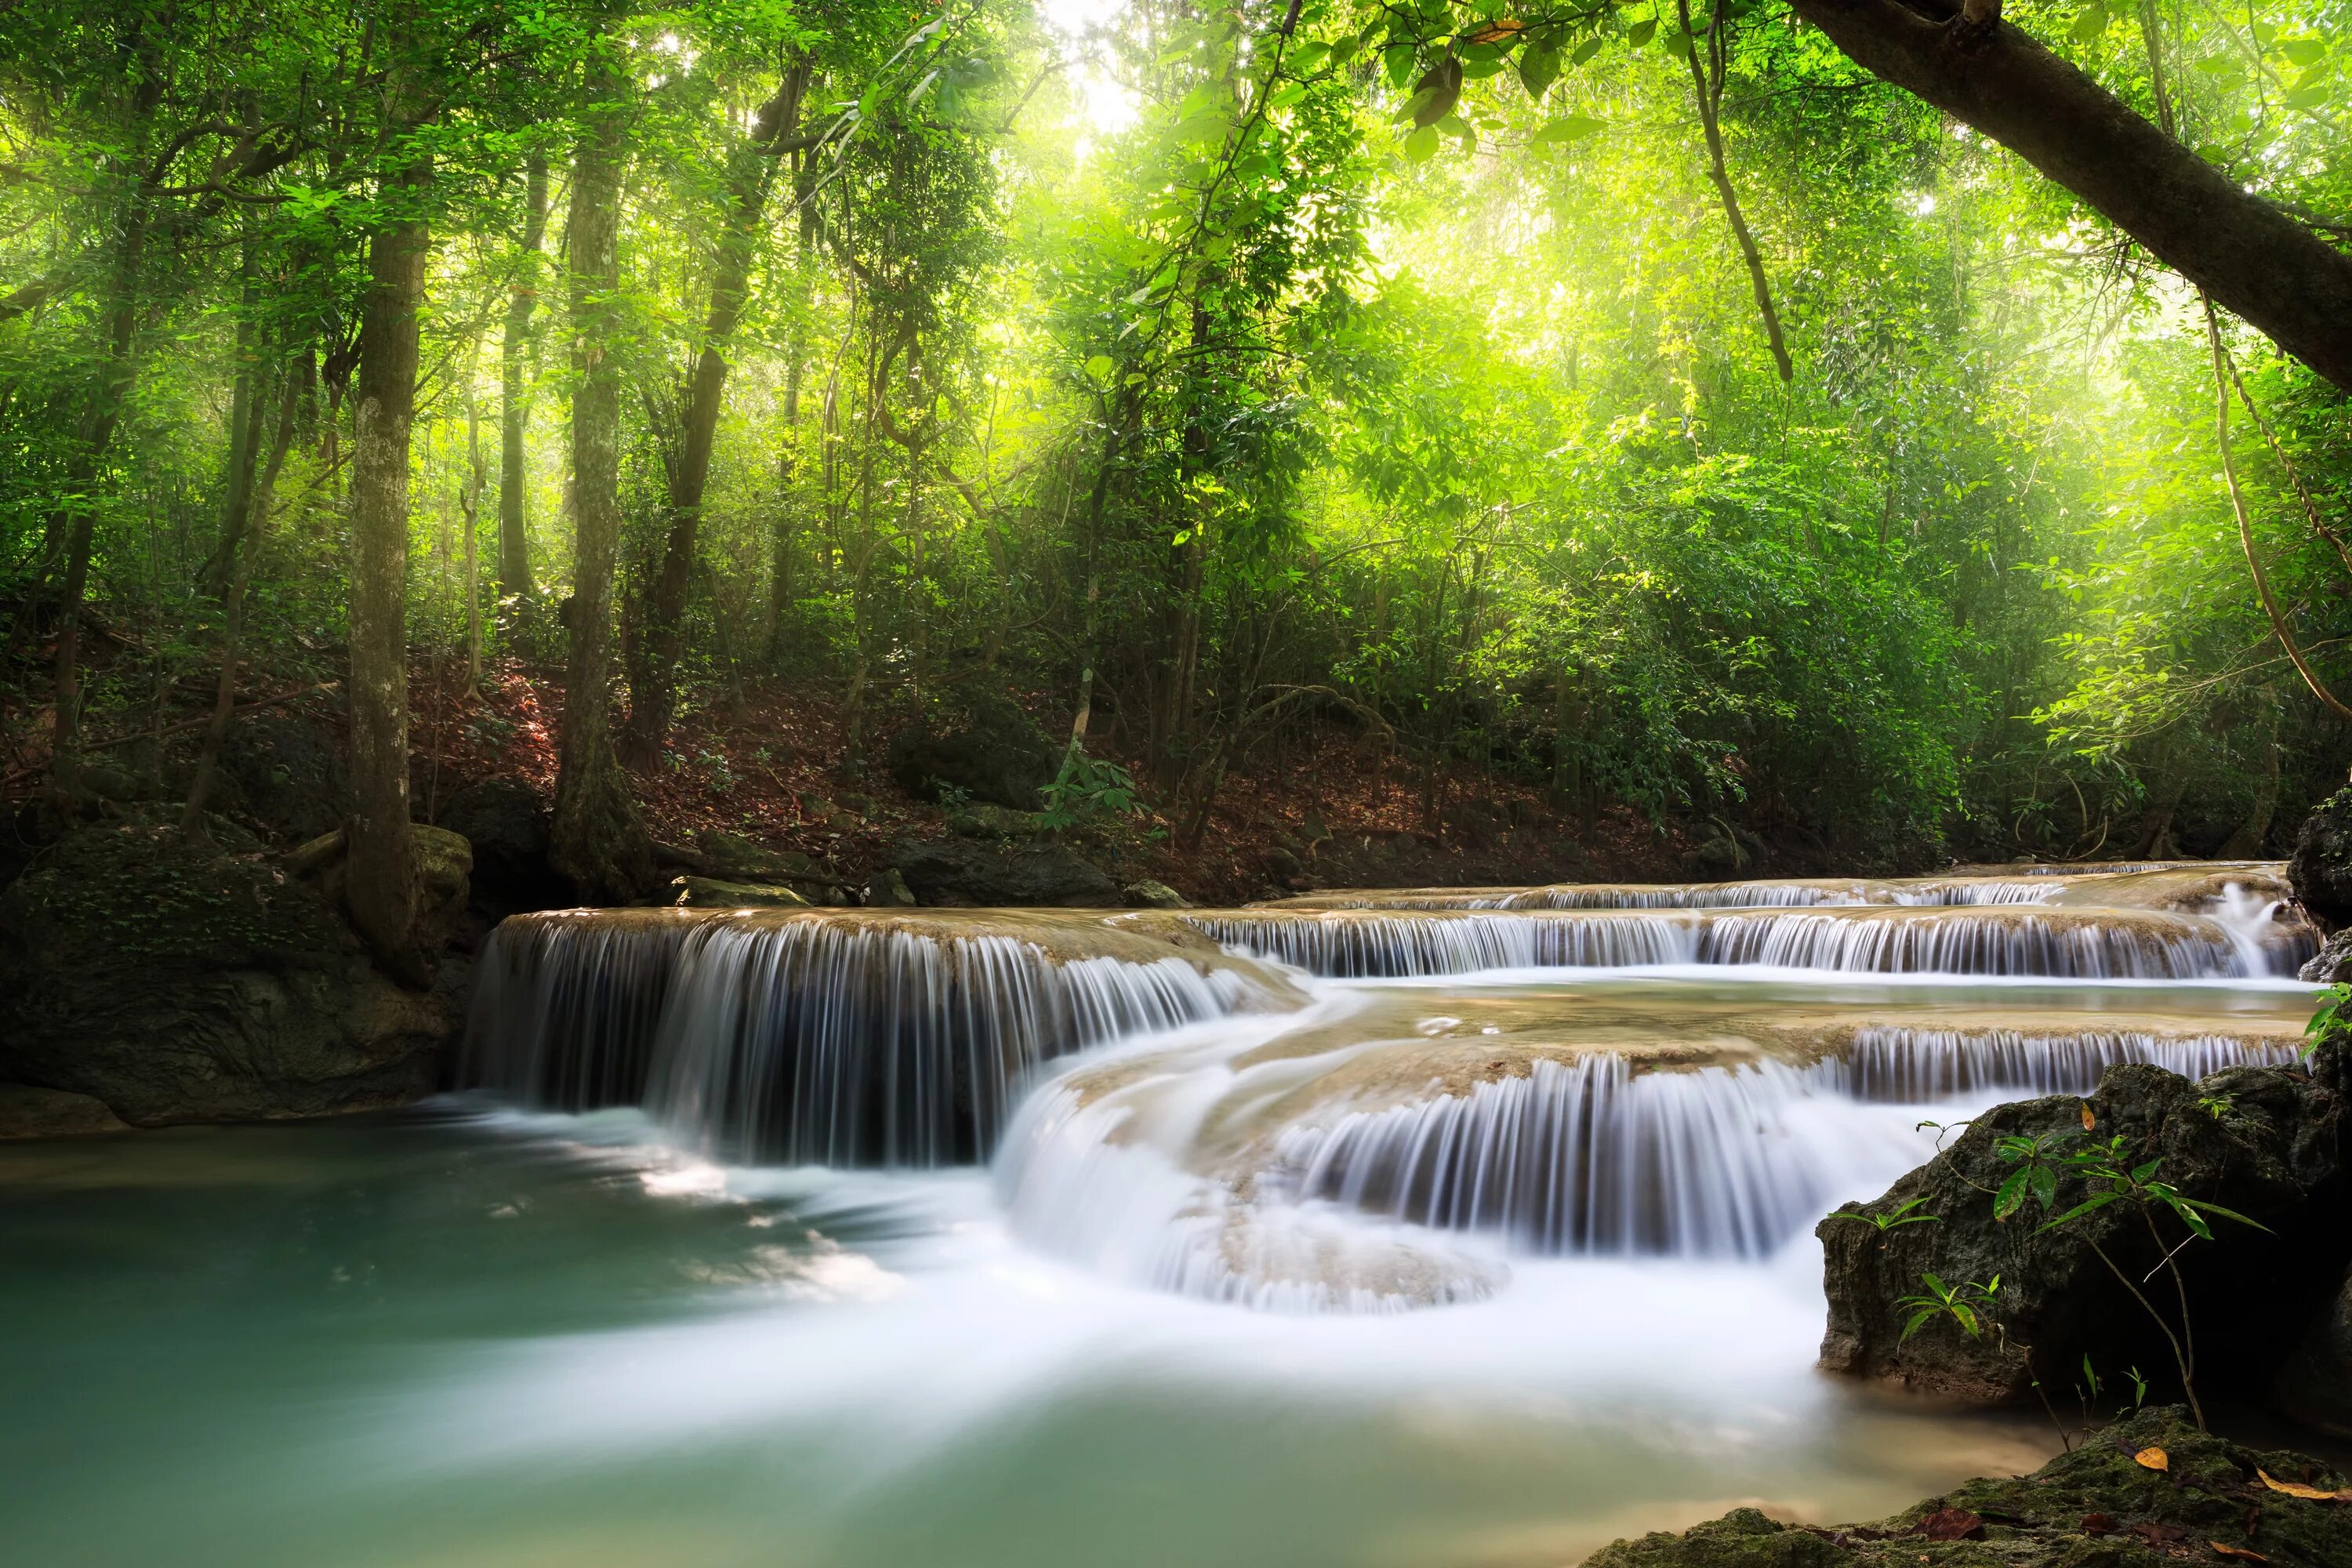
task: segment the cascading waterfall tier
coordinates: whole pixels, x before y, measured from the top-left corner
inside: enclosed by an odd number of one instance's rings
[[[1212,950],[1082,917],[649,910],[568,912],[514,918],[498,928],[486,952],[465,1051],[463,1082],[555,1110],[638,1103],[708,1148],[737,1159],[840,1165],[930,1165],[983,1159],[996,1142],[1020,1081],[1042,1061],[1102,1041],[1248,1010],[1297,1005],[1286,984]]]
[[[1465,973],[1485,969],[1650,967],[1674,964],[1735,965],[1862,973],[2074,978],[2185,979],[2291,974],[2309,949],[2307,935],[2283,928],[2257,932],[2210,917],[2147,910],[1921,908],[1864,906],[1848,908],[1641,912],[1609,910],[1249,910],[1187,915],[1182,920],[1223,943],[1330,977],[1398,977]]]

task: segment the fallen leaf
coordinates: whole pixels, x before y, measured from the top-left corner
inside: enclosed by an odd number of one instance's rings
[[[2309,1500],[2352,1501],[2352,1489],[2328,1489],[2309,1486],[2302,1483],[2278,1480],[2258,1468],[2257,1474],[2267,1488],[2283,1494]]]
[[[2168,1457],[2165,1450],[2159,1447],[2151,1446],[2138,1450],[2132,1456],[2136,1462],[2143,1467],[2153,1470],[2163,1471],[2168,1469]]]
[[[2265,1563],[2269,1561],[2265,1555],[2245,1548],[2217,1542],[2208,1542],[2212,1550],[2225,1558],[2257,1563]]]
[[[1984,1538],[1983,1521],[1977,1514],[1962,1508],[1946,1508],[1926,1517],[1915,1528],[1915,1532],[1932,1541],[1980,1540]]]
[[[1516,18],[1500,18],[1468,35],[1467,41],[1478,45],[1493,44],[1525,31],[1525,23]]]
[[[2162,1545],[2179,1542],[2187,1536],[2186,1529],[2156,1521],[2136,1521],[2127,1527],[2127,1531],[2151,1545]]]
[[[2085,1102],[2081,1105],[2080,1117],[2082,1126],[2086,1132],[2095,1129],[2095,1118],[2090,1106]]]
[[[2117,1523],[2112,1516],[2102,1512],[2092,1512],[2084,1514],[2080,1522],[2080,1527],[2086,1535],[2097,1536],[2114,1532]]]

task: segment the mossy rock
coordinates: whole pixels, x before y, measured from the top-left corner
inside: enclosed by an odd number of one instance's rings
[[[710,908],[810,907],[810,900],[791,888],[779,885],[733,882],[712,878],[688,875],[676,878],[671,884],[676,892],[672,903],[678,907]]]
[[[1834,1527],[1784,1523],[1746,1508],[1678,1534],[1662,1532],[1613,1543],[1588,1559],[1584,1568],[2156,1568],[2186,1563],[2268,1562],[2272,1568],[2340,1568],[2352,1563],[2352,1503],[2297,1498],[2269,1482],[2327,1490],[2343,1487],[2345,1477],[2319,1462],[2292,1452],[2256,1450],[2198,1430],[2180,1406],[2149,1409],[2087,1437],[2028,1478],[1975,1479],[1885,1521]]]
[[[125,1121],[142,1124],[291,1116],[400,1103],[430,1090],[436,1050],[450,1031],[449,1018],[431,997],[402,989],[373,969],[337,909],[314,887],[257,855],[234,856],[189,845],[168,826],[132,825],[89,829],[67,837],[0,898],[0,1073],[31,1085],[95,1097]]]
[[[815,867],[809,856],[794,851],[774,851],[742,835],[707,828],[697,835],[696,847],[704,873],[724,881],[752,883],[784,883],[810,875]]]

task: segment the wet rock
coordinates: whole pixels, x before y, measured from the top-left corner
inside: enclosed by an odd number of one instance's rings
[[[1150,879],[1143,879],[1128,884],[1122,890],[1127,908],[1182,909],[1192,907],[1190,901],[1175,889],[1161,882]]]
[[[2317,953],[2303,963],[2297,971],[2298,978],[2314,984],[2330,984],[2352,981],[2352,927],[2346,927],[2328,936]]]
[[[919,901],[902,874],[896,868],[887,868],[870,880],[866,894],[866,902],[868,907],[889,908],[903,908],[915,907]]]
[[[785,885],[737,882],[694,875],[676,877],[670,885],[675,894],[672,902],[677,907],[709,908],[810,907],[810,900],[793,889]]]
[[[1115,909],[1123,902],[1118,887],[1109,877],[1066,848],[1057,846],[998,850],[970,842],[951,841],[900,845],[892,864],[924,904],[992,907],[1048,906]]]
[[[19,1084],[0,1083],[0,1141],[72,1136],[124,1131],[127,1126],[100,1101],[90,1096]]]
[[[1059,752],[1024,710],[1006,699],[992,696],[966,700],[967,712],[959,722],[937,729],[915,725],[891,738],[885,755],[888,771],[901,787],[922,798],[938,799],[958,791],[974,800],[1024,811],[1036,807],[1040,791],[1055,778]]]
[[[232,784],[244,814],[276,837],[305,841],[329,832],[342,822],[350,810],[350,788],[333,730],[323,721],[294,713],[263,712],[239,719],[226,735],[221,760],[223,778]]]
[[[472,784],[453,795],[438,813],[437,826],[464,837],[472,848],[471,889],[474,900],[494,917],[528,910],[568,906],[574,901],[571,886],[550,865],[551,816],[547,806],[531,788],[515,780],[493,779]]]
[[[170,828],[131,826],[88,829],[67,837],[0,898],[0,1074],[38,1087],[90,1096],[132,1124],[283,1117],[404,1103],[429,1091],[452,1018],[432,997],[399,987],[371,964],[340,912],[314,881],[287,875],[260,856],[237,857],[188,846]],[[432,858],[439,874],[453,868],[455,855]]]
[[[2343,1274],[2352,1239],[2339,1215],[2346,1184],[2338,1144],[2347,1066],[2340,1040],[2314,1053],[2311,1071],[2234,1067],[2194,1083],[2154,1066],[2113,1067],[2088,1100],[2063,1095],[2002,1105],[1979,1118],[1937,1159],[1909,1173],[1873,1203],[1851,1205],[1821,1223],[1830,1321],[1822,1351],[1822,1366],[1983,1403],[2028,1399],[2035,1374],[2060,1392],[2070,1387],[2085,1355],[2105,1377],[2136,1364],[2164,1386],[2174,1362],[2158,1329],[2116,1278],[2117,1269],[2136,1281],[2162,1268],[2163,1255],[2145,1216],[2129,1202],[2116,1202],[2049,1231],[2037,1204],[1996,1221],[1993,1195],[2017,1165],[2000,1157],[1995,1141],[2007,1136],[2046,1139],[2062,1151],[2121,1139],[2116,1158],[2126,1166],[2158,1162],[2153,1176],[2193,1198],[2225,1205],[2269,1228],[2216,1220],[2213,1241],[2195,1241],[2178,1253],[2200,1351],[2199,1387],[2208,1400],[2228,1388],[2262,1395],[2301,1329]],[[1946,1281],[2000,1282],[1990,1331],[1971,1338],[1948,1318],[1932,1319],[1904,1340],[1907,1312],[1896,1303],[1932,1272]],[[2073,1176],[2057,1186],[2055,1214],[2074,1208],[2092,1191]],[[1874,1226],[1912,1202],[1932,1223]],[[2187,1234],[2167,1215],[2157,1227],[2169,1248]]]
[[[2281,1408],[2301,1422],[2338,1437],[2352,1437],[2352,1269],[2348,1269],[2333,1296],[2313,1318],[2276,1382],[2274,1396]]]
[[[2352,1505],[2289,1495],[2263,1479],[2327,1490],[2343,1485],[2343,1476],[2302,1454],[2255,1449],[2197,1430],[2179,1406],[2146,1410],[2085,1439],[2029,1477],[1975,1479],[1885,1521],[1833,1527],[1782,1523],[1754,1509],[1740,1509],[1681,1534],[1659,1533],[1615,1542],[1587,1559],[1585,1568],[2153,1568],[2181,1562],[2265,1561],[2273,1568],[2328,1568],[2352,1562]]]
[[[2352,787],[2347,787],[2319,805],[2301,826],[2295,847],[2287,864],[2287,875],[2297,900],[2325,931],[2352,925]]]

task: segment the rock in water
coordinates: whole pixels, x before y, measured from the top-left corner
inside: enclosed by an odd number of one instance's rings
[[[1118,887],[1108,875],[1066,848],[1055,847],[996,850],[961,840],[900,846],[894,865],[924,904],[992,907],[1049,906],[1115,909],[1124,903]]]
[[[2318,805],[2303,824],[2286,871],[2296,899],[2323,929],[2331,931],[2352,924],[2352,787],[2347,787]]]
[[[373,969],[336,908],[310,882],[285,875],[257,856],[236,857],[190,847],[169,827],[91,827],[68,837],[0,898],[0,1074],[32,1085],[92,1097],[134,1125],[297,1116],[404,1103],[431,1090],[436,1052],[451,1031],[450,1018],[431,996],[403,989]]]
[[[2116,1202],[2050,1230],[2037,1203],[1997,1221],[1993,1194],[2020,1166],[2000,1157],[2000,1138],[2041,1138],[2061,1152],[2119,1139],[2122,1166],[2158,1162],[2152,1178],[2267,1226],[2213,1220],[2214,1240],[2192,1242],[2179,1252],[2199,1349],[2199,1387],[2209,1400],[2225,1387],[2263,1394],[2296,1337],[2343,1274],[2352,1239],[2338,1213],[2343,1178],[2338,1142],[2347,1074],[2345,1045],[2330,1041],[2313,1054],[2310,1072],[2252,1067],[2228,1068],[2195,1083],[2152,1065],[2113,1067],[2089,1100],[2061,1096],[2002,1105],[1979,1117],[1937,1159],[1906,1175],[1878,1199],[1835,1213],[1821,1224],[1830,1321],[1821,1354],[1823,1367],[1990,1404],[2029,1399],[2037,1373],[2063,1404],[2086,1355],[2103,1378],[2137,1365],[2162,1387],[2171,1382],[2172,1355],[2157,1326],[2116,1278],[2117,1268],[2136,1281],[2161,1268],[2163,1255],[2146,1218],[2130,1202]],[[1903,1298],[1918,1294],[1929,1272],[1948,1282],[2000,1283],[1990,1310],[1999,1329],[1971,1337],[1947,1317],[1931,1318],[1906,1339]],[[2054,1214],[2070,1210],[2093,1190],[2071,1175],[2057,1185]],[[1934,1222],[1874,1226],[1911,1202]],[[2176,1219],[2158,1216],[2167,1248],[2187,1236]],[[2171,1308],[2176,1293],[2159,1272],[2154,1297]]]
[[[2314,984],[2332,984],[2352,980],[2352,926],[2336,931],[2326,938],[2319,952],[2303,964],[2297,971],[2298,978]]]
[[[676,891],[674,902],[677,907],[711,908],[809,907],[810,901],[793,889],[779,885],[732,882],[717,879],[689,875],[675,878],[671,885]]]
[[[868,907],[891,908],[909,908],[917,906],[918,900],[902,874],[893,867],[881,871],[870,880],[866,890],[866,902]]]
[[[60,1137],[124,1131],[126,1125],[98,1100],[86,1095],[12,1083],[0,1083],[0,1140]]]
[[[1128,884],[1122,891],[1127,907],[1175,910],[1192,907],[1190,901],[1173,889],[1161,882],[1148,879]]]
[[[2179,1563],[2266,1562],[2273,1568],[2339,1568],[2352,1562],[2352,1503],[2289,1492],[2326,1493],[2343,1487],[2345,1477],[2300,1454],[2253,1449],[2198,1430],[2178,1406],[2145,1410],[2081,1442],[2028,1478],[1975,1479],[1888,1520],[1838,1527],[1784,1524],[1748,1507],[1680,1534],[1659,1533],[1612,1544],[1586,1560],[1585,1568],[2158,1568]]]

